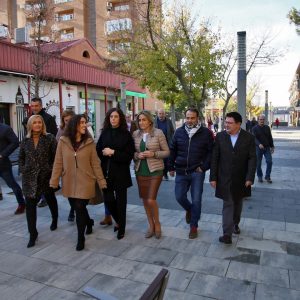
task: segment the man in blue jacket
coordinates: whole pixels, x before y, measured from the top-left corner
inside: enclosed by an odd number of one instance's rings
[[[23,196],[22,191],[20,187],[13,176],[11,163],[9,159],[9,155],[19,146],[19,142],[17,137],[10,126],[0,123],[0,175],[6,183],[13,191],[16,197],[19,205],[14,214],[19,214],[24,213],[25,207],[25,202]]]
[[[210,163],[213,145],[213,138],[211,133],[208,128],[202,126],[199,120],[199,113],[197,109],[193,108],[189,108],[185,113],[186,121],[183,126],[176,130],[171,143],[170,148],[169,168],[171,176],[174,176],[176,170],[175,189],[175,195],[177,202],[186,210],[186,221],[190,226],[189,238],[194,240],[198,235],[198,222],[200,218],[201,212],[203,185],[205,177],[205,173],[210,167]],[[188,199],[187,194],[190,189],[191,196],[191,203]]]

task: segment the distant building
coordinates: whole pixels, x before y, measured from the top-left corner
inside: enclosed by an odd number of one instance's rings
[[[291,106],[293,110],[291,112],[291,123],[295,126],[300,126],[300,63],[299,63],[295,73],[289,89],[290,95],[289,99],[290,103]]]

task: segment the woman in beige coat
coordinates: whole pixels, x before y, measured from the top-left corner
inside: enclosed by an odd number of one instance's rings
[[[76,221],[78,232],[78,242],[76,248],[77,251],[84,249],[85,238],[83,233],[92,234],[92,227],[94,224],[94,220],[90,218],[86,207],[90,199],[95,196],[95,183],[97,182],[101,189],[106,188],[106,184],[97,154],[95,145],[87,130],[87,119],[82,115],[75,115],[69,122],[63,136],[60,138],[57,149],[51,178],[50,182],[50,186],[54,188],[58,186],[60,177],[62,177],[62,192],[63,196],[68,198],[75,208],[76,216]]]
[[[146,111],[142,111],[137,115],[138,125],[138,130],[133,133],[136,151],[134,155],[136,176],[139,189],[139,194],[143,201],[149,225],[148,231],[145,235],[145,239],[154,236],[159,239],[161,236],[161,227],[159,219],[159,211],[156,199],[158,190],[162,180],[164,167],[163,159],[168,157],[170,152],[168,146],[165,136],[161,130],[153,127],[154,121],[152,115]]]

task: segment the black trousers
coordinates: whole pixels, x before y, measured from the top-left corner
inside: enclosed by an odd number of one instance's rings
[[[116,190],[108,189],[103,190],[104,196],[105,205],[106,205],[116,223],[118,224],[119,228],[119,233],[123,234],[125,233],[126,221],[127,196],[127,188],[123,188],[125,189],[120,189]]]
[[[222,213],[223,219],[223,234],[231,236],[233,231],[233,226],[239,224],[241,217],[242,208],[243,204],[243,199],[241,198],[232,197],[232,194],[228,199],[224,200],[223,201],[223,209]]]
[[[37,232],[36,226],[37,216],[37,203],[39,202],[40,198],[41,197],[33,198],[27,198],[26,196],[25,200],[26,204],[26,214],[28,229],[30,235],[35,235]],[[51,213],[52,219],[57,221],[58,217],[58,209],[57,200],[54,192],[48,192],[50,193],[45,193],[44,196],[46,200]]]
[[[78,240],[84,240],[84,235],[87,224],[90,222],[90,217],[88,212],[87,207],[89,201],[88,199],[68,198],[69,201],[71,205],[75,210],[76,216],[76,222],[78,233]]]

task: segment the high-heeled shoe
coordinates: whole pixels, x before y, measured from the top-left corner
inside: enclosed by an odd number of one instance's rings
[[[160,223],[158,224],[154,227],[158,227],[158,229],[155,228],[155,237],[156,239],[160,239],[162,234],[161,231],[161,227]]]
[[[124,238],[125,234],[126,233],[122,232],[119,230],[117,235],[117,239],[119,240]]]
[[[50,226],[50,230],[53,231],[57,229],[57,219],[52,219],[52,222]]]
[[[92,219],[91,218],[88,222],[87,226],[86,227],[86,232],[84,232],[88,235],[92,233],[93,232],[94,220]]]
[[[30,235],[30,239],[27,245],[27,249],[28,248],[35,246],[35,243],[38,237],[38,232],[35,234]]]
[[[152,238],[150,237],[154,236],[155,232],[153,231],[148,231],[146,232],[144,237],[147,238]]]
[[[83,250],[85,246],[85,239],[84,237],[79,239],[78,240],[76,247],[76,250],[79,251]]]

